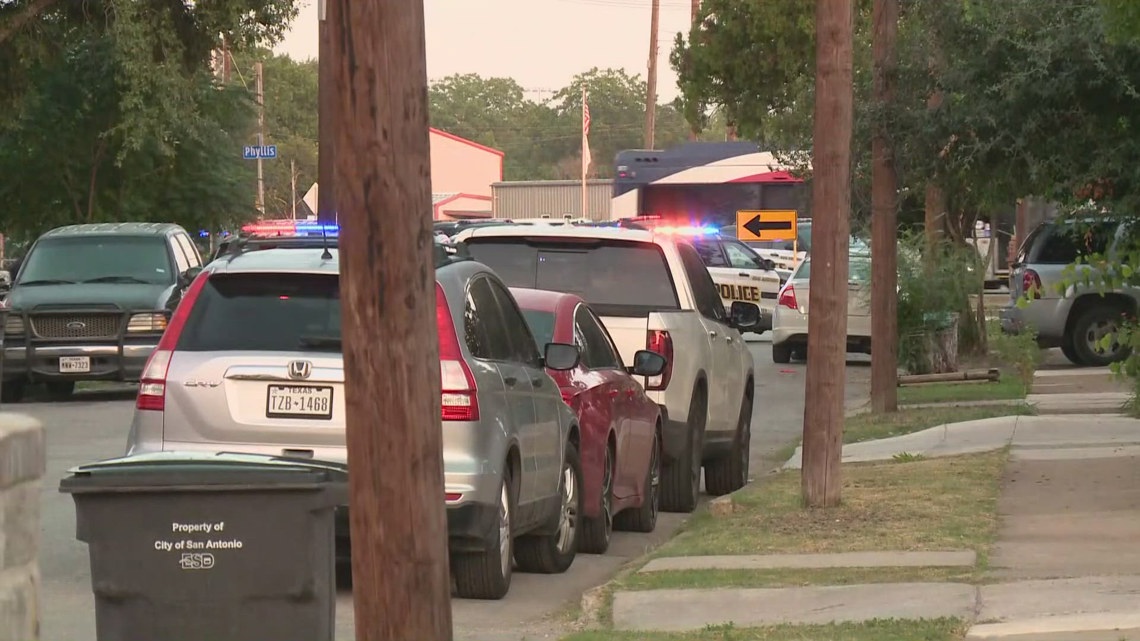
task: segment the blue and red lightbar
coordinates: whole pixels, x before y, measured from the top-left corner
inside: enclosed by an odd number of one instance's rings
[[[655,233],[690,236],[701,236],[718,235],[720,231],[719,227],[690,220],[680,217],[666,217],[654,215],[646,215],[627,219],[639,226]]]
[[[267,220],[249,224],[242,227],[242,233],[260,236],[279,237],[314,236],[337,237],[339,233],[339,226],[335,224],[326,224],[318,221],[300,220]]]

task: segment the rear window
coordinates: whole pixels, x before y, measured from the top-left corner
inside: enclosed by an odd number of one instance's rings
[[[653,244],[605,240],[582,239],[537,242],[522,238],[471,238],[466,243],[472,258],[490,267],[509,286],[571,293],[585,299],[600,316],[643,316],[654,310],[678,310],[679,306],[672,279],[664,256],[659,247]]]
[[[849,256],[849,270],[848,277],[849,281],[865,281],[870,280],[871,263],[870,258],[863,256]],[[803,280],[810,279],[811,265],[811,260],[809,258],[802,261],[797,269],[793,274],[792,279],[799,280]]]
[[[1104,254],[1110,245],[1117,229],[1117,223],[1102,222],[1065,222],[1052,225],[1039,236],[1039,246],[1036,257],[1031,260],[1034,264],[1057,264],[1066,265],[1076,262],[1078,258],[1094,254]]]
[[[521,309],[522,313],[534,337],[540,353],[544,350],[546,344],[553,342],[553,337],[555,326],[555,316],[552,312]]]
[[[284,274],[236,274],[214,275],[209,278],[194,305],[177,345],[179,351],[340,351],[341,323],[338,276],[334,275],[288,273]]]

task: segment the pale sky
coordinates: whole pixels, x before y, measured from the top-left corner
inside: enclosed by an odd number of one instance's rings
[[[476,73],[483,76],[513,77],[537,99],[545,98],[568,83],[572,76],[595,67],[623,68],[629,73],[646,77],[649,51],[650,0],[425,0],[428,76],[433,80],[457,73]],[[676,78],[667,60],[675,33],[688,30],[691,0],[660,0],[661,8],[658,58],[658,101],[664,103],[676,97]],[[300,13],[284,40],[275,50],[299,60],[317,58],[317,0],[299,0]]]

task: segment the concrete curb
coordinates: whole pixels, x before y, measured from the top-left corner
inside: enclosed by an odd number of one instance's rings
[[[1100,613],[1042,617],[999,623],[974,625],[969,630],[965,638],[980,641],[1016,640],[1023,641],[1126,641],[1140,639],[1140,612],[1134,613]]]

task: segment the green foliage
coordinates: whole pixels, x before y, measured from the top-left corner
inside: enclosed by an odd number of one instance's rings
[[[1026,328],[1016,334],[1007,334],[1002,331],[1000,323],[994,321],[989,323],[987,332],[989,352],[1003,366],[1011,369],[1026,391],[1031,388],[1035,373],[1043,359],[1043,353],[1038,345],[1036,332],[1031,328]]]

